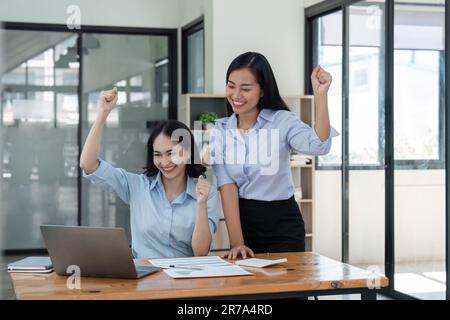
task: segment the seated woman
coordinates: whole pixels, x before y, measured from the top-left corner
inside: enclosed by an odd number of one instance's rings
[[[206,169],[203,165],[195,163],[197,150],[192,133],[186,125],[177,121],[164,121],[157,124],[150,135],[147,146],[147,165],[143,174],[136,174],[117,168],[99,158],[102,131],[108,116],[117,104],[118,92],[115,88],[100,95],[100,110],[85,142],[80,160],[80,167],[84,170],[83,175],[93,183],[113,192],[130,206],[132,245],[135,258],[152,258],[194,256],[207,255],[219,222],[218,195],[216,188],[212,188],[203,175]]]

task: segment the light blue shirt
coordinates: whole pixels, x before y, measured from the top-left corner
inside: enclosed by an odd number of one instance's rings
[[[218,187],[235,182],[239,189],[240,198],[266,201],[285,200],[293,196],[295,191],[290,164],[290,156],[292,152],[308,155],[323,155],[328,153],[331,147],[331,139],[339,134],[335,129],[331,127],[329,138],[322,142],[313,128],[301,121],[295,113],[283,110],[264,109],[260,110],[255,127],[244,137],[237,128],[237,118],[235,114],[226,118],[218,119],[212,132],[210,144],[212,166],[216,175]]]
[[[194,255],[192,247],[192,240],[198,209],[196,197],[196,187],[197,179],[188,176],[186,192],[181,193],[171,204],[167,199],[161,179],[161,172],[151,177],[141,174],[131,173],[119,168],[114,167],[106,161],[100,159],[100,164],[96,171],[90,174],[82,174],[94,184],[114,193],[130,206],[130,218],[133,255],[137,258],[185,257]],[[215,186],[211,186],[207,202],[209,226],[213,236],[216,232],[219,221],[218,200],[218,193]]]

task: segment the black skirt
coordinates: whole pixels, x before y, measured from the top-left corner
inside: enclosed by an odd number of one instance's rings
[[[266,201],[252,200],[239,198],[240,217],[241,225],[245,244],[256,253],[279,252],[305,252],[305,231],[304,222],[298,205],[293,195],[289,200],[271,201]]]

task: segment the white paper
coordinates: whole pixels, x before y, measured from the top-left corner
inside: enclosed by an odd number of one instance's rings
[[[192,270],[177,268],[171,268],[162,270],[168,275],[173,278],[194,278],[217,277],[242,276],[253,275],[251,273],[238,266],[230,265],[231,266],[219,267],[206,268],[203,270]]]
[[[287,262],[287,258],[280,259],[274,260],[263,259],[253,258],[248,258],[250,259],[245,259],[235,262],[235,264],[243,266],[254,267],[256,267],[261,268],[278,264],[285,262]]]
[[[231,263],[224,260],[218,256],[204,256],[202,257],[175,258],[151,259],[147,260],[154,266],[162,268],[170,268],[170,266],[181,267],[196,267],[204,269],[207,268],[211,268],[228,266],[232,266]]]
[[[245,270],[246,270],[255,274],[261,274],[265,276],[269,276],[269,277],[286,275],[288,272],[289,271],[285,268],[268,268],[252,267],[244,266]]]

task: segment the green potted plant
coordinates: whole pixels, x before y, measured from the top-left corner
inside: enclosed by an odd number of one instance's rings
[[[214,126],[214,123],[218,116],[215,112],[205,112],[207,113],[202,113],[199,118],[200,121],[202,122],[203,128],[207,130],[208,129]]]

